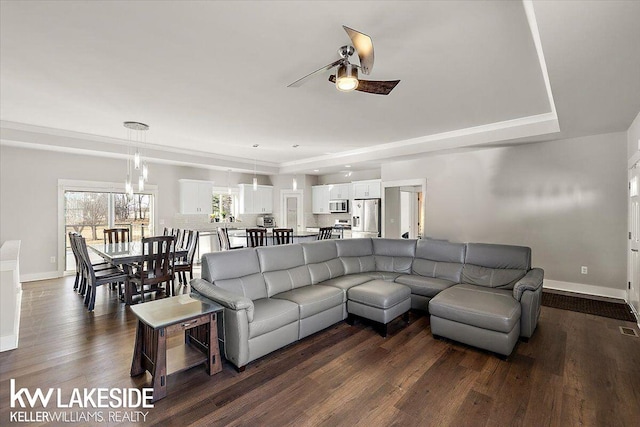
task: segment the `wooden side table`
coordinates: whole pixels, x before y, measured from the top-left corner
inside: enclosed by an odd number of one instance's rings
[[[205,363],[210,376],[222,370],[217,333],[217,315],[222,312],[223,307],[213,302],[205,302],[186,295],[182,295],[131,306],[131,309],[138,318],[135,345],[130,375],[136,376],[148,371],[152,376],[154,402],[167,396],[167,376],[180,371]],[[167,350],[167,337],[185,332],[185,344]]]

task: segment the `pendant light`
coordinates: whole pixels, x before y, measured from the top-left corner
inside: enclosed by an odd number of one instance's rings
[[[138,191],[144,191],[145,182],[148,180],[148,167],[145,160],[143,161],[140,151],[140,145],[143,141],[146,142],[146,132],[150,127],[142,122],[127,121],[122,124],[128,129],[127,137],[130,143],[127,149],[128,153],[127,158],[127,178],[125,184],[125,190],[128,195],[133,196],[133,185],[132,180],[133,170],[139,170],[138,181]],[[129,148],[133,145],[135,149],[132,159],[129,153]]]
[[[228,169],[227,174],[227,192],[230,196],[231,192],[230,181],[230,177],[231,169]]]
[[[297,178],[295,174],[292,180],[292,188],[293,190],[297,190],[298,185],[297,184]]]
[[[254,156],[254,176],[252,181],[253,185],[253,191],[257,191],[258,187],[258,182],[256,173],[257,165],[257,159],[255,155]],[[253,148],[257,148],[259,145],[260,144],[255,144],[254,143]]]

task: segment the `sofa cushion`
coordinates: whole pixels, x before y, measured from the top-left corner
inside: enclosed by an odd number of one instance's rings
[[[461,282],[495,288],[512,289],[515,283],[524,276],[530,268],[531,262],[531,250],[527,247],[509,245],[468,243],[466,247],[465,263]]]
[[[411,267],[415,254],[416,240],[400,239],[377,239],[372,239],[375,263],[375,270],[379,272],[411,273]]]
[[[416,249],[416,258],[413,260],[412,269],[413,274],[441,279],[458,283],[461,281],[461,275],[463,267],[465,248],[464,244],[455,243],[425,239],[422,239],[417,242]]]
[[[410,288],[412,294],[419,295],[432,298],[440,292],[456,284],[456,283],[448,280],[431,277],[427,277],[418,275],[401,275],[395,279],[395,282],[402,284]]]
[[[371,279],[388,281],[392,282],[403,273],[394,272],[378,271],[371,271],[373,272],[362,273],[371,278]]]
[[[372,239],[368,238],[361,238],[359,239],[341,239],[336,241],[338,255],[344,266],[345,274],[352,274],[368,272],[375,270],[375,259],[373,253]]]
[[[350,288],[354,286],[362,284],[372,280],[370,276],[366,274],[353,274],[339,277],[322,282],[321,285],[326,286],[330,286],[335,287],[341,289],[346,292]]]
[[[303,243],[301,244],[303,251],[305,262],[307,264],[311,277],[311,283],[316,284],[334,278],[339,277],[345,274],[343,262],[338,258],[336,245],[334,240],[324,240],[322,241]]]
[[[311,284],[311,278],[308,267],[304,263],[304,258],[301,245],[281,245],[270,247],[261,247],[256,249],[265,281],[268,297],[300,287],[306,286]]]
[[[299,317],[303,319],[314,315],[340,305],[345,302],[344,292],[334,287],[319,285],[314,285],[295,289],[275,295],[273,299],[284,299],[298,304],[300,312]]]
[[[521,314],[521,306],[513,297],[511,292],[507,290],[495,289],[471,285],[456,285],[442,291],[429,302],[429,311],[431,315],[457,322],[485,329],[506,333],[510,332],[519,321]]]
[[[202,256],[202,278],[207,281],[216,285],[230,292],[245,296],[253,300],[267,297],[267,290],[265,282],[260,270],[260,266],[257,254],[253,248],[237,250],[208,253]]]
[[[254,301],[254,316],[253,320],[249,325],[249,338],[253,338],[278,329],[289,324],[299,320],[299,308],[297,304],[283,299],[265,298]]]

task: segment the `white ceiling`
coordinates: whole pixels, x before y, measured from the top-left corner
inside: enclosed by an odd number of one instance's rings
[[[178,153],[185,156],[180,162],[218,168],[251,169],[256,158],[263,172],[334,172],[348,163],[362,170],[396,158],[473,145],[545,140],[626,130],[640,108],[640,1],[611,1],[533,2],[534,14],[526,15],[530,2],[510,1],[270,2],[212,2],[2,1],[0,17],[0,114],[3,143],[116,156],[125,154],[126,131],[121,122],[133,119],[150,124],[148,156],[167,162]],[[285,87],[294,80],[338,58],[336,50],[349,41],[342,24],[371,35],[375,49],[375,64],[369,80],[402,80],[389,96],[339,92],[327,81],[330,71],[297,88]],[[547,72],[551,91],[544,85]]]

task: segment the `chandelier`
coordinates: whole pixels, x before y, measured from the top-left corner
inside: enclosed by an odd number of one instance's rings
[[[148,181],[148,167],[146,161],[142,158],[140,150],[140,145],[146,143],[146,132],[150,127],[143,123],[130,121],[126,121],[123,126],[127,129],[127,138],[129,142],[127,160],[127,177],[125,183],[125,191],[129,196],[133,196],[133,184],[132,182],[134,171],[138,171],[138,191],[144,191],[144,183]],[[132,147],[134,151],[132,155],[129,151]]]

